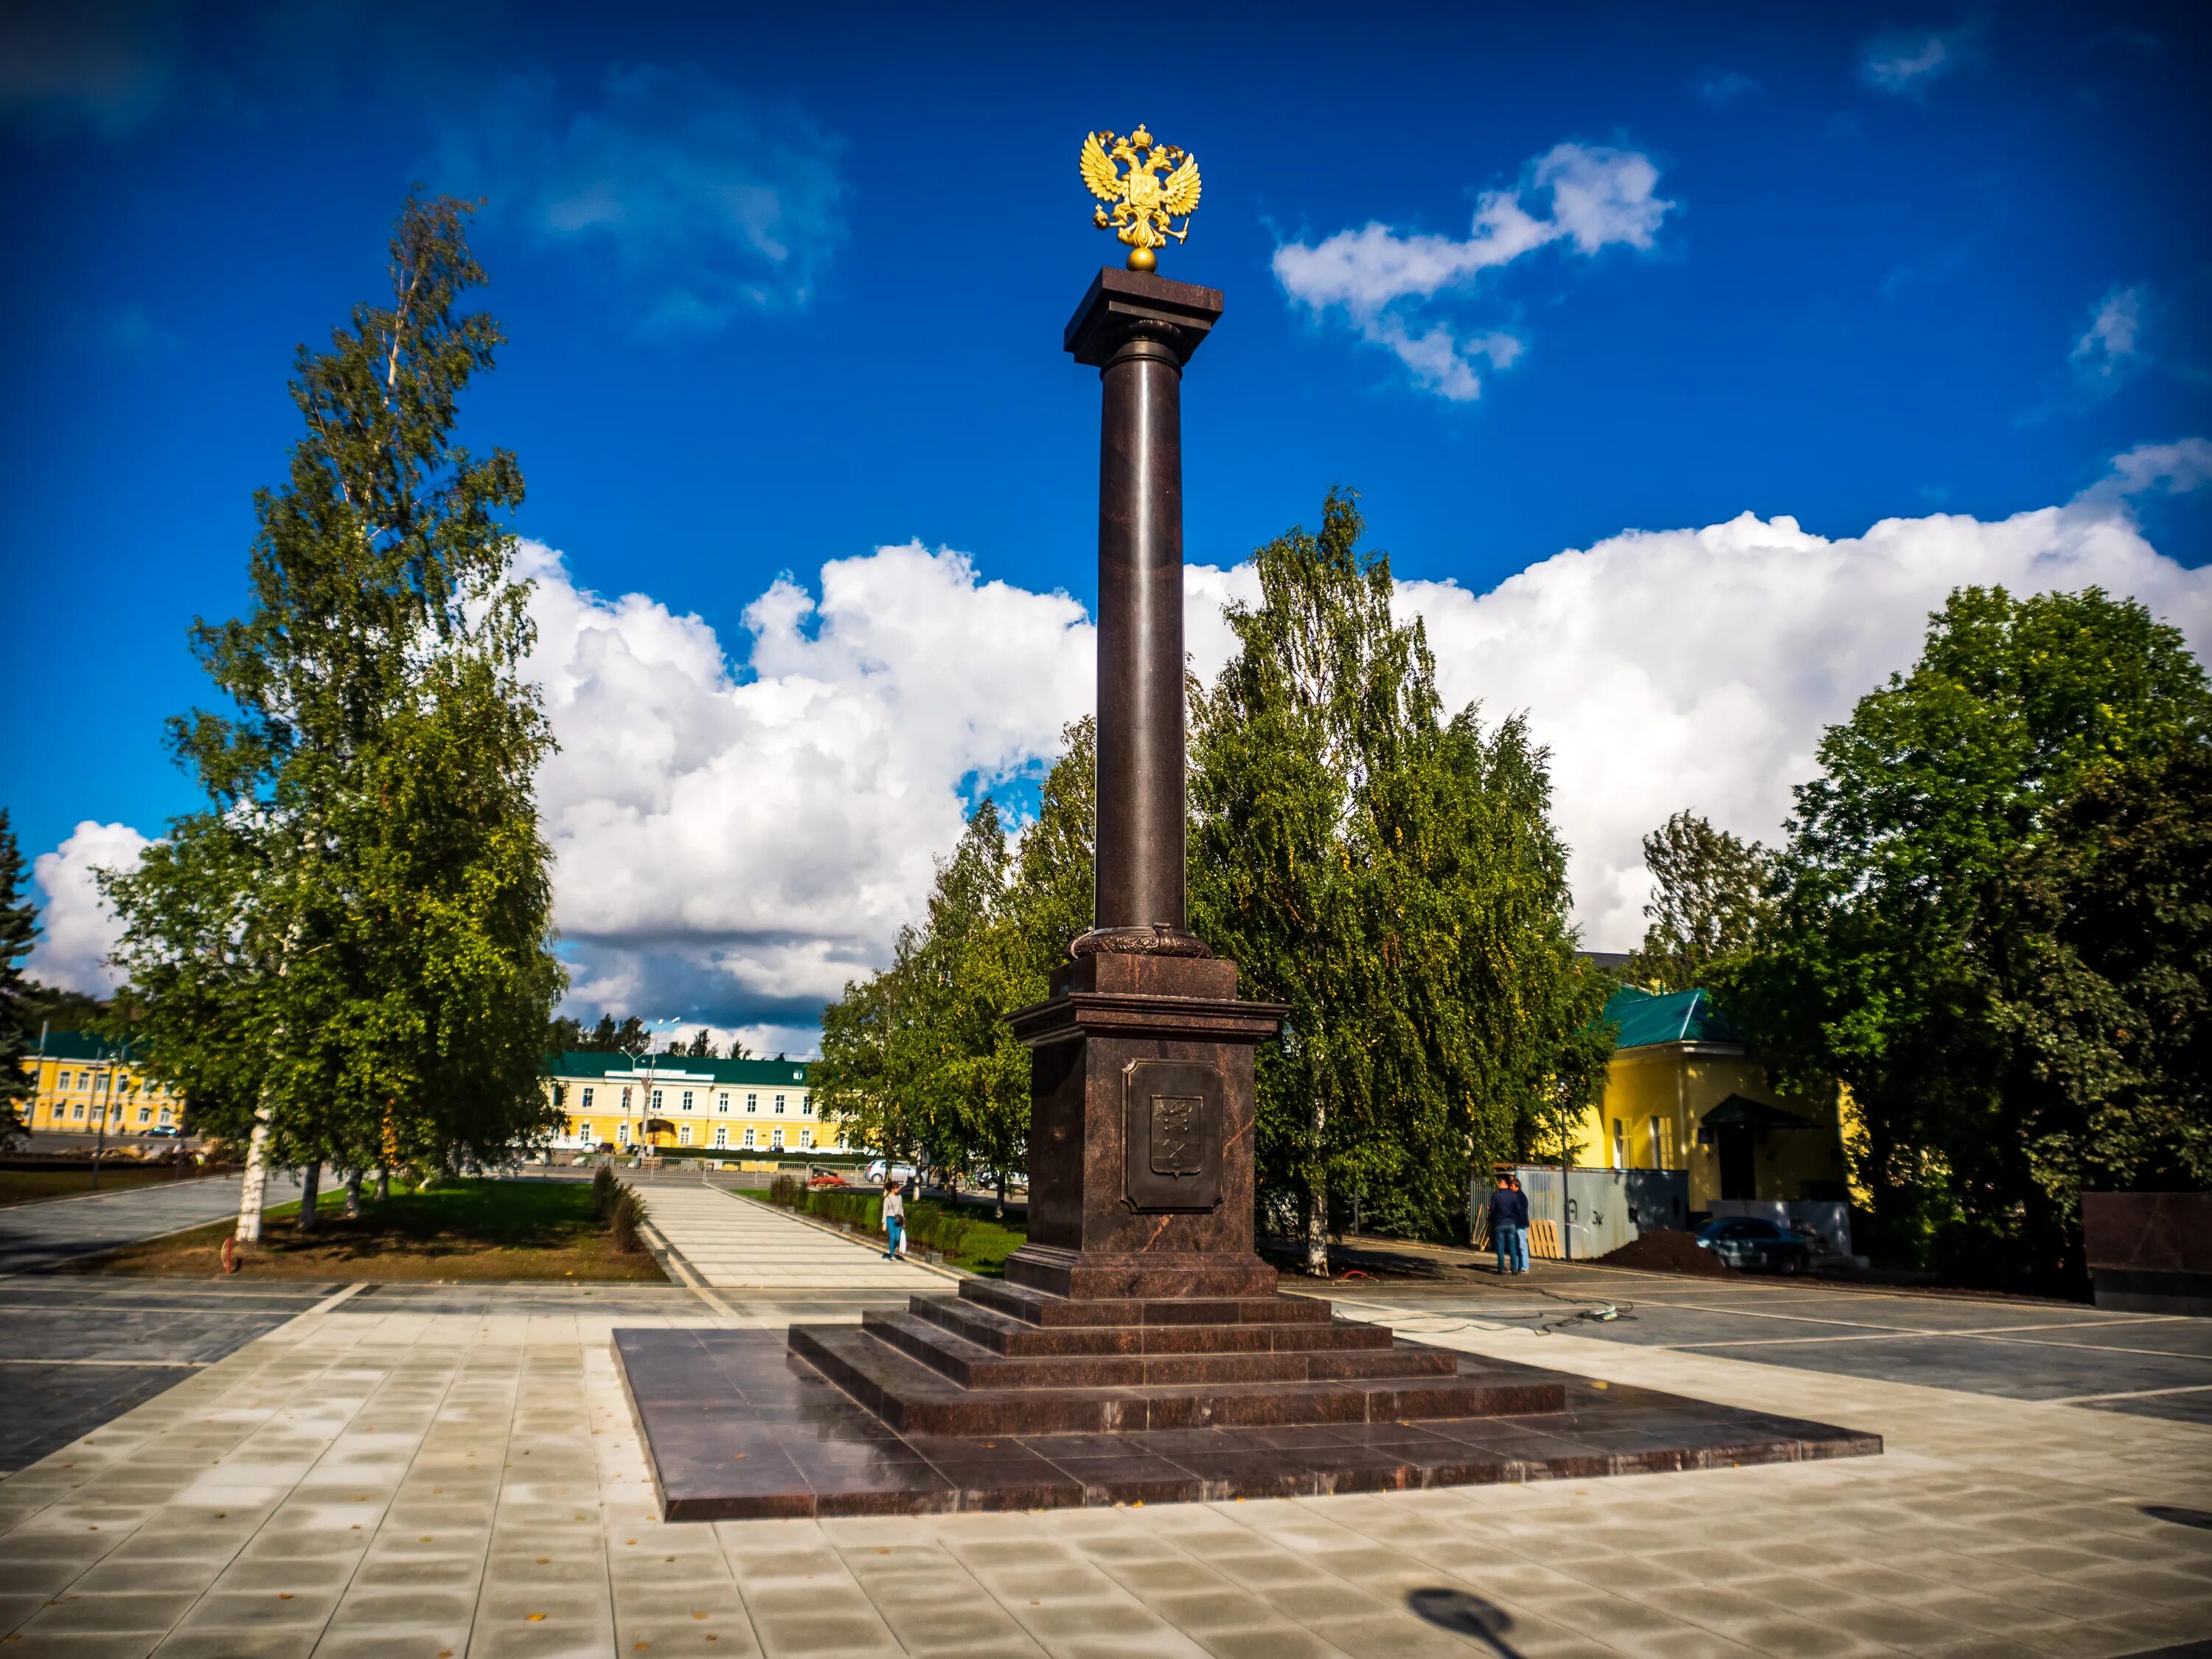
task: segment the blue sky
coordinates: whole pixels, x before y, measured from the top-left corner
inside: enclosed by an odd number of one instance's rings
[[[161,720],[203,696],[184,629],[240,605],[254,489],[279,479],[296,418],[283,390],[292,350],[379,290],[386,228],[410,180],[488,198],[475,239],[509,343],[465,407],[469,441],[515,450],[531,487],[517,529],[563,554],[574,587],[695,615],[744,680],[752,607],[783,572],[811,594],[826,564],[906,542],[964,552],[976,581],[1092,599],[1096,381],[1060,353],[1060,326],[1113,244],[1092,228],[1074,156],[1086,130],[1146,123],[1198,155],[1206,187],[1189,243],[1164,252],[1163,274],[1221,287],[1229,309],[1186,386],[1188,558],[1227,570],[1341,483],[1357,487],[1401,576],[1480,593],[1556,554],[1619,535],[1787,514],[1810,537],[1859,538],[1880,520],[1954,514],[1987,523],[2081,498],[2128,452],[2212,433],[2212,218],[2204,210],[2206,23],[2191,6],[1400,8],[1077,11],[453,5],[223,7],[143,1],[0,11],[0,175],[13,251],[0,272],[14,392],[0,448],[0,528],[15,621],[6,798],[27,853],[56,848],[85,820],[153,834],[191,799],[161,750]],[[2212,522],[2189,465],[2126,507],[2159,559],[2192,573],[2212,557]],[[802,1024],[808,993],[737,999],[669,979],[665,994],[722,1024]]]

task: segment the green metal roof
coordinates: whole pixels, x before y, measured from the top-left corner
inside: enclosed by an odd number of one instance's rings
[[[1700,988],[1661,994],[1624,985],[1610,997],[1601,1017],[1618,1026],[1617,1047],[1626,1048],[1681,1042],[1741,1042],[1743,1039],[1715,1007],[1708,993]]]
[[[73,1030],[47,1030],[42,1042],[35,1035],[30,1039],[28,1059],[110,1061],[119,1057],[128,1062],[137,1062],[143,1058],[143,1045],[135,1041],[119,1046],[96,1035]]]
[[[645,1077],[649,1066],[656,1080],[706,1079],[718,1085],[806,1086],[809,1065],[806,1061],[712,1059],[663,1054],[636,1060],[622,1053],[570,1050],[550,1058],[550,1075],[561,1079],[592,1079],[613,1075]]]

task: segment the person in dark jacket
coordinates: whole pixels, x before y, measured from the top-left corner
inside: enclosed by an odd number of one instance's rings
[[[1529,1269],[1528,1237],[1530,1225],[1530,1214],[1528,1198],[1517,1176],[1508,1177],[1516,1205],[1516,1218],[1515,1240],[1516,1250],[1516,1272],[1526,1273]]]
[[[1514,1190],[1510,1176],[1500,1174],[1490,1202],[1490,1225],[1500,1275],[1518,1270],[1514,1264],[1522,1248],[1518,1236],[1527,1214],[1525,1198]]]

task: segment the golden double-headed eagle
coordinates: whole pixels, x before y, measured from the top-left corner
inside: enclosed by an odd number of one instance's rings
[[[1180,242],[1188,237],[1188,218],[1200,202],[1200,178],[1194,159],[1178,147],[1156,144],[1142,124],[1125,138],[1109,131],[1088,134],[1080,151],[1080,171],[1085,185],[1104,204],[1095,210],[1094,222],[1098,228],[1116,229],[1118,240],[1131,249],[1125,263],[1130,270],[1150,271],[1157,267],[1156,250],[1171,236]],[[1185,222],[1179,230],[1170,222],[1178,216]],[[1117,167],[1116,162],[1127,164],[1126,173]]]

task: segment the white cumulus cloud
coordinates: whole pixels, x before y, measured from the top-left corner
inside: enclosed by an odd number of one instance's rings
[[[1400,231],[1377,222],[1338,232],[1316,244],[1290,242],[1275,250],[1272,268],[1285,292],[1318,316],[1340,311],[1364,339],[1394,351],[1421,385],[1455,402],[1480,396],[1479,361],[1503,368],[1520,354],[1522,341],[1497,328],[1473,332],[1428,314],[1428,307],[1441,295],[1552,243],[1565,241],[1586,256],[1614,244],[1647,250],[1673,203],[1656,195],[1659,169],[1641,152],[1564,143],[1532,162],[1520,187],[1484,192],[1466,238]]]
[[[40,854],[33,862],[33,877],[43,896],[39,921],[41,933],[28,959],[27,972],[46,984],[103,996],[114,988],[119,977],[107,962],[119,937],[116,921],[100,895],[95,872],[102,869],[125,870],[134,866],[150,841],[128,824],[85,820],[56,849]]]
[[[1061,726],[1092,706],[1095,631],[1079,603],[985,578],[963,554],[909,543],[827,563],[810,586],[781,577],[752,601],[736,641],[641,593],[610,597],[579,587],[553,550],[526,543],[519,555],[541,635],[532,665],[562,747],[539,777],[543,826],[556,854],[556,915],[576,974],[571,1012],[635,1014],[687,1033],[702,1023],[763,1053],[812,1051],[817,1008],[848,979],[888,961],[899,927],[914,919],[978,788],[1038,773],[1056,755]],[[1886,519],[1856,536],[1823,538],[1785,516],[1617,535],[1546,559],[1480,594],[1447,581],[1402,581],[1401,608],[1425,617],[1448,704],[1480,702],[1489,720],[1521,710],[1551,752],[1556,817],[1571,850],[1577,918],[1592,948],[1630,949],[1643,931],[1641,836],[1683,807],[1771,843],[1790,809],[1790,786],[1812,777],[1820,730],[1917,654],[1928,616],[1957,585],[2001,584],[2018,593],[2097,586],[2139,599],[2212,656],[2212,569],[2188,569],[2150,545],[2133,514],[2133,498],[2212,482],[2212,441],[2192,437],[2130,450],[2074,500],[1989,522],[1958,514]],[[33,970],[58,982],[104,989],[113,932],[90,880],[94,866],[127,864],[147,842],[129,826],[87,823],[36,864],[48,928]],[[1188,568],[1185,635],[1194,669],[1210,680],[1236,647],[1222,605],[1258,597],[1251,565]]]
[[[2152,548],[2129,511],[2125,497],[2150,489],[2187,489],[2212,474],[2212,444],[2195,438],[2121,455],[2106,479],[2070,502],[1989,522],[1959,514],[1884,520],[1857,537],[1828,538],[1803,531],[1793,518],[1743,516],[1702,529],[1626,532],[1537,563],[1480,596],[1447,583],[1401,584],[1401,605],[1425,617],[1448,702],[1482,702],[1488,717],[1525,708],[1535,737],[1551,747],[1557,818],[1570,844],[1577,917],[1592,949],[1630,950],[1640,940],[1648,884],[1639,838],[1678,809],[1697,809],[1722,828],[1773,844],[1791,807],[1790,786],[1811,779],[1821,727],[1846,718],[1857,698],[1917,659],[1928,615],[1959,585],[2002,585],[2015,593],[2102,587],[2138,599],[2183,632],[2199,657],[2212,660],[2212,569],[2189,569]]]
[[[981,579],[966,556],[908,544],[824,565],[815,592],[781,578],[744,613],[750,643],[733,651],[703,623],[639,594],[611,599],[575,587],[553,551],[526,544],[521,565],[538,582],[532,607],[541,633],[533,663],[562,750],[540,775],[541,814],[556,855],[559,921],[578,968],[575,1003],[584,1009],[702,1017],[725,1027],[804,1026],[846,980],[885,961],[898,927],[914,917],[933,876],[933,862],[955,843],[973,790],[1021,775],[1054,750],[1060,726],[1090,705],[1093,661],[1091,623],[1077,601]]]

